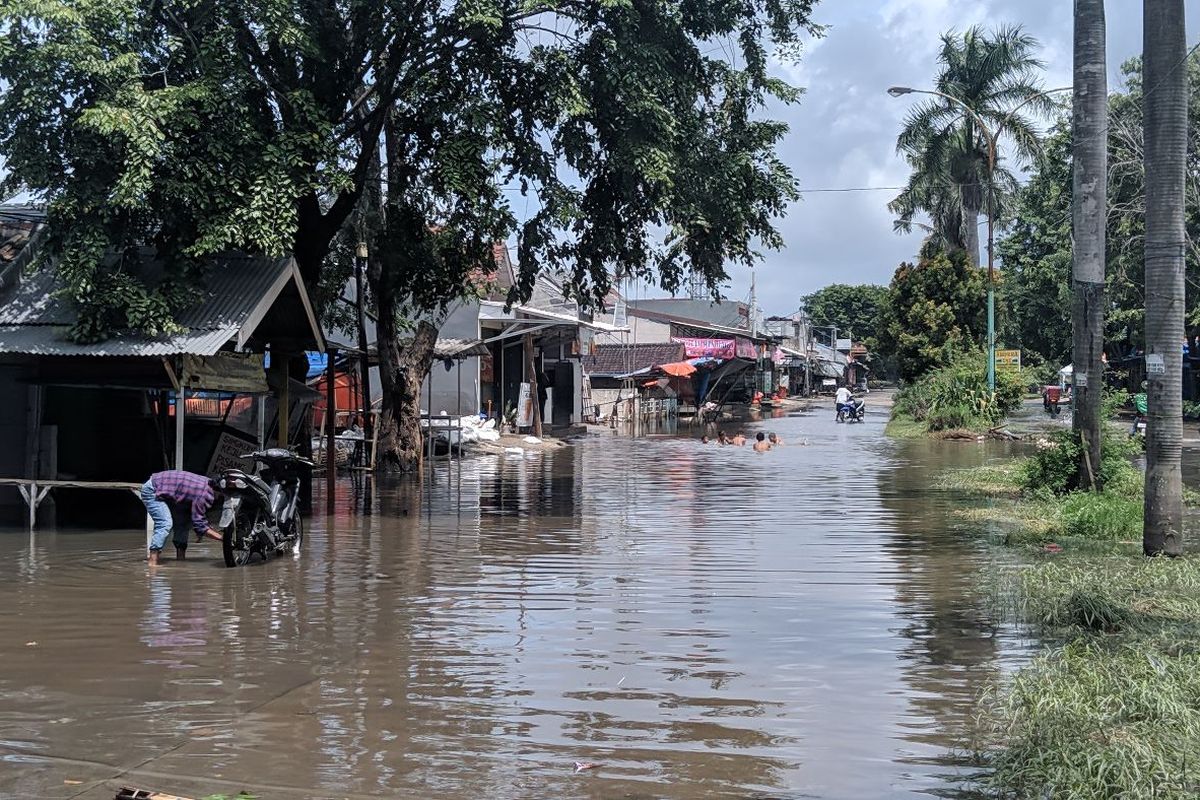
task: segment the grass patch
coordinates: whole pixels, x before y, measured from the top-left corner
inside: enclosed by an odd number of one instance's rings
[[[997,497],[1017,497],[1022,493],[1023,459],[1008,459],[1003,461],[993,462],[977,467],[950,471],[940,476],[937,482],[938,488],[954,491],[976,496]]]
[[[983,760],[992,770],[987,782],[1000,796],[1078,800],[1101,798],[1151,798],[1170,800],[1198,797],[1200,790],[1200,655],[1193,653],[1170,657],[1136,646],[1082,639],[1041,657],[1017,674],[1002,692],[985,699],[984,710],[992,725],[986,734],[1002,744],[984,750]]]
[[[1194,558],[1168,559],[1146,559],[1139,556],[1118,556],[1107,558],[1069,558],[1042,562],[1020,571],[1018,588],[1020,617],[1041,627],[1053,635],[1064,636],[1084,631],[1110,633],[1131,633],[1156,640],[1167,650],[1200,649],[1200,568],[1200,563]]]
[[[885,428],[885,435],[897,439],[912,439],[925,437],[926,431],[925,425],[910,416],[893,411],[892,415]]]
[[[1010,545],[1037,545],[1039,554],[1021,568],[995,576],[992,595],[1009,617],[1030,624],[1055,645],[981,700],[978,754],[981,765],[991,768],[984,784],[998,798],[1200,798],[1200,558],[1148,559],[1141,556],[1144,476],[1129,461],[1129,447],[1113,446],[1102,467],[1106,490],[1096,493],[1072,491],[1066,479],[1078,454],[1067,437],[1059,437],[1053,452],[946,474],[938,485],[968,496],[991,499],[986,506],[963,510],[959,516],[988,525]],[[1061,543],[1067,552],[1041,552],[1046,542]],[[1200,496],[1185,489],[1185,503],[1195,507]]]

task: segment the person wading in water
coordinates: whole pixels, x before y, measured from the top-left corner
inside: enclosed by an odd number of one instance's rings
[[[140,497],[154,523],[154,530],[149,547],[148,561],[151,566],[157,566],[168,535],[172,533],[178,559],[184,559],[188,542],[187,524],[189,519],[199,541],[205,537],[221,542],[222,534],[208,525],[207,514],[218,494],[210,480],[204,476],[180,470],[170,470],[153,474],[141,488]]]

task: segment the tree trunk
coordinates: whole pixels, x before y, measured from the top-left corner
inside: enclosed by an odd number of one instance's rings
[[[414,337],[401,348],[396,335],[395,314],[380,313],[377,325],[377,339],[380,355],[380,372],[382,392],[382,407],[379,419],[377,469],[392,472],[418,472],[423,466],[423,440],[420,422],[422,385],[430,370],[437,337],[437,328],[425,319],[419,323]]]
[[[1106,32],[1104,0],[1074,0],[1073,171],[1072,217],[1073,237],[1072,321],[1073,337],[1072,357],[1074,366],[1073,427],[1083,444],[1075,484],[1081,488],[1100,489],[1102,484],[1098,472],[1101,461],[1101,403],[1103,388],[1103,324],[1106,241],[1107,127]]]
[[[980,256],[979,215],[981,210],[977,208],[968,208],[964,206],[963,210],[964,246],[972,266],[979,269],[981,263]]]
[[[1143,544],[1145,555],[1182,554],[1183,517],[1181,473],[1182,407],[1182,343],[1184,335],[1184,191],[1187,121],[1184,0],[1144,0],[1144,86],[1152,89],[1145,94],[1143,118],[1146,198],[1145,270],[1147,381],[1147,458]]]

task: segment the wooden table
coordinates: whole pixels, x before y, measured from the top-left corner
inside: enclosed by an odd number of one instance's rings
[[[36,527],[36,515],[38,507],[52,489],[60,488],[107,489],[131,491],[140,500],[142,484],[125,482],[35,479],[25,478],[0,478],[0,485],[16,486],[29,508],[29,528],[32,532]],[[152,537],[154,530],[153,519],[147,514],[146,525],[147,547]]]

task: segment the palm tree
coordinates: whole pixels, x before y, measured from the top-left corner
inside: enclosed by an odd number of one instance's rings
[[[1082,487],[1099,488],[1101,455],[1101,411],[1106,239],[1107,135],[1106,25],[1103,0],[1074,0],[1073,144],[1072,233],[1073,276],[1072,287],[1073,359],[1075,373],[1075,389],[1073,427],[1083,443],[1076,483]]]
[[[1144,0],[1144,110],[1143,114],[1146,203],[1145,222],[1146,356],[1148,385],[1147,458],[1143,544],[1145,555],[1179,555],[1182,551],[1183,521],[1181,471],[1182,407],[1182,339],[1184,335],[1184,256],[1185,170],[1187,135],[1187,98],[1184,0]]]
[[[996,215],[1015,182],[1011,173],[998,165],[993,176],[988,174],[988,136],[960,106],[944,98],[933,98],[913,107],[897,140],[897,148],[913,169],[905,189],[888,206],[897,215],[896,230],[910,232],[915,214],[924,213],[931,217],[934,230],[933,240],[952,250],[967,250],[973,265],[979,265],[978,217],[984,209]],[[941,66],[933,88],[964,103],[994,131],[1003,130],[1021,158],[1032,158],[1040,148],[1040,137],[1029,118],[1009,111],[1023,104],[1033,112],[1051,110],[1053,101],[1039,96],[1037,76],[1044,64],[1033,55],[1039,44],[1019,27],[1004,27],[992,34],[974,26],[960,35],[953,31],[943,34],[939,62]]]

